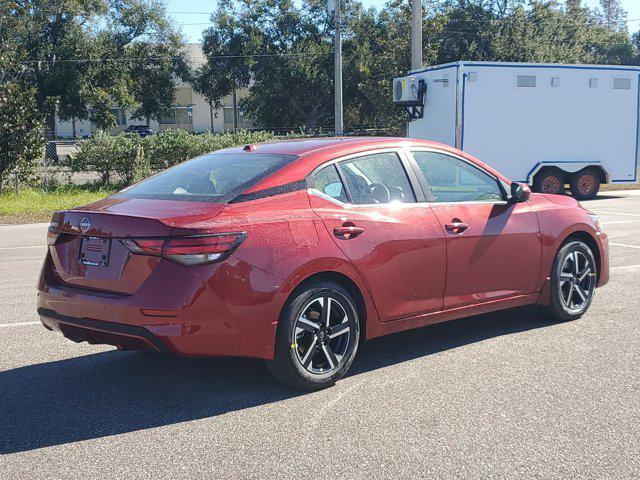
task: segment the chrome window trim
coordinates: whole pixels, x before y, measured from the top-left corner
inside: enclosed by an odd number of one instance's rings
[[[360,204],[344,203],[336,199],[325,194],[319,190],[312,187],[306,191],[310,194],[319,197],[336,205],[342,208],[357,209],[363,207],[374,207],[379,208],[384,207],[388,207],[396,210],[400,208],[407,208],[419,206],[422,207],[436,205],[428,202],[394,202],[375,204]],[[443,203],[439,203],[437,205],[446,205]],[[482,203],[481,201],[476,203]]]

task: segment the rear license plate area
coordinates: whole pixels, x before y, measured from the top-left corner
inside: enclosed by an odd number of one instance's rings
[[[108,267],[111,245],[111,239],[99,237],[82,237],[79,260],[80,264],[101,267]]]

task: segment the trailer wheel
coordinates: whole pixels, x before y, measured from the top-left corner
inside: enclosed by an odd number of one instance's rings
[[[577,173],[571,177],[570,184],[572,195],[579,200],[586,200],[595,198],[600,188],[600,178],[598,172],[590,167]]]
[[[539,173],[534,177],[533,187],[534,191],[540,193],[553,194],[557,194],[561,195],[565,193],[564,184],[565,182],[564,175],[560,172],[556,170],[547,170]]]

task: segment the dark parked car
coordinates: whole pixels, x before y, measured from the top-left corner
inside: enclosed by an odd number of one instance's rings
[[[153,134],[153,130],[151,129],[149,125],[128,125],[124,131],[128,133],[136,133],[142,137],[144,137],[149,136]]]

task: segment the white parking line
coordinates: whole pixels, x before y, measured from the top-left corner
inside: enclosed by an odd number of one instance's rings
[[[615,212],[613,211],[591,210],[595,213],[599,215],[607,215],[605,214],[620,215],[627,216],[640,217],[640,214],[630,213]]]
[[[634,269],[640,268],[640,264],[637,264],[633,265],[623,265],[610,267],[611,270],[616,270],[629,269],[633,270]]]
[[[600,224],[604,226],[609,225],[618,224],[622,224],[635,223],[638,221],[632,220],[619,220],[617,221],[612,221],[600,222]]]
[[[33,321],[29,322],[25,322],[5,323],[0,323],[0,328],[4,328],[17,326],[21,326],[34,325],[41,324],[41,322],[37,321]]]
[[[640,246],[636,245],[623,244],[621,243],[609,242],[609,245],[619,246],[624,247],[638,249],[640,249]]]
[[[46,248],[46,245],[35,245],[31,246],[25,246],[5,247],[0,247],[0,250],[5,250],[24,249],[44,248]]]

